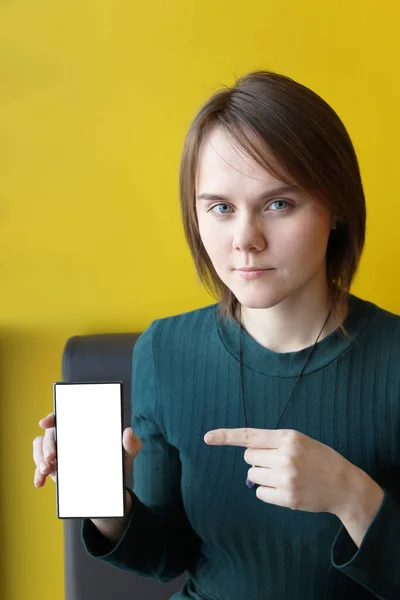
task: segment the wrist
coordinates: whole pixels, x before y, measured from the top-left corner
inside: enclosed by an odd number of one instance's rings
[[[346,478],[345,490],[343,504],[333,513],[341,520],[344,525],[351,523],[365,523],[366,529],[372,521],[378,511],[384,496],[384,491],[370,476],[361,469],[352,464],[352,468],[347,471]]]
[[[125,488],[126,515],[122,517],[91,519],[93,523],[101,534],[111,543],[115,543],[119,540],[126,528],[128,523],[133,506],[133,500],[129,491]]]

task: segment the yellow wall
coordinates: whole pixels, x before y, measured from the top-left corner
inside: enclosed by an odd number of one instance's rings
[[[214,301],[199,287],[181,229],[177,192],[179,157],[186,128],[197,107],[222,83],[231,83],[235,77],[255,68],[269,68],[290,75],[313,88],[333,105],[347,125],[359,155],[368,201],[369,216],[368,243],[354,292],[400,313],[399,256],[399,224],[400,220],[398,146],[400,134],[399,34],[400,9],[397,0],[376,3],[371,0],[334,1],[308,0],[230,0],[155,0],[143,3],[114,0],[72,0],[68,2],[7,0],[0,3],[0,277],[1,285],[0,368],[1,382],[0,427],[1,485],[0,508],[1,556],[0,597],[5,600],[43,600],[63,597],[62,525],[55,516],[55,494],[52,482],[40,491],[33,488],[32,438],[40,433],[36,422],[52,409],[52,382],[60,378],[60,358],[65,341],[70,335],[98,332],[143,330],[153,319],[197,308]]]

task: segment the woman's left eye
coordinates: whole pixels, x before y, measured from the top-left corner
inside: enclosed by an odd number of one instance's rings
[[[273,202],[268,206],[279,205],[276,210],[282,210],[286,208],[290,207],[290,205],[287,201],[281,200],[277,200]]]

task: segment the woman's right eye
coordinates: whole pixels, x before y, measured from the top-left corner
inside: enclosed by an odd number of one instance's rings
[[[230,206],[226,204],[220,204],[222,203],[215,205],[209,210],[211,211],[221,215],[228,214],[227,212],[223,212],[215,211],[214,209],[221,207],[228,208],[228,209],[232,208]]]

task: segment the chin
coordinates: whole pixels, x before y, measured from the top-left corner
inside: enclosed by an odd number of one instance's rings
[[[288,296],[288,294],[270,291],[269,293],[245,293],[241,292],[237,293],[233,292],[235,296],[242,306],[251,309],[266,309],[271,308],[276,306],[285,300]]]

